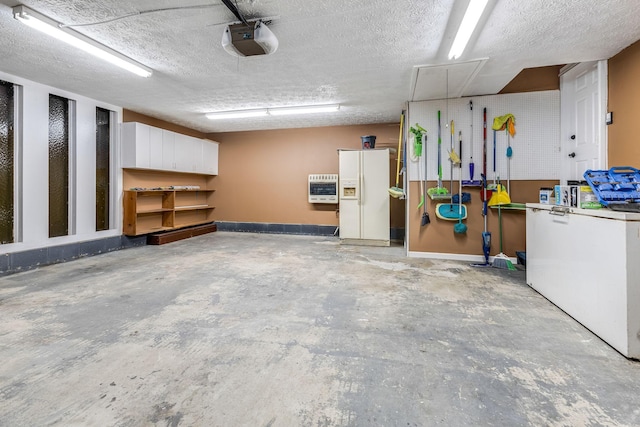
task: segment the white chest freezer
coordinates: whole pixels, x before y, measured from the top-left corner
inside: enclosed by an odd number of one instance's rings
[[[527,265],[527,283],[560,308],[628,358],[640,359],[640,214],[613,211],[606,209],[595,210],[560,207],[528,203],[526,213]]]

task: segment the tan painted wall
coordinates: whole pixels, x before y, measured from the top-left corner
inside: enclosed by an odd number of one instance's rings
[[[608,62],[608,110],[613,112],[613,124],[608,126],[608,166],[632,166],[640,168],[640,40],[611,58]]]
[[[436,204],[449,202],[427,200],[427,211],[431,222],[425,226],[421,226],[422,210],[416,209],[420,193],[419,182],[411,182],[411,202],[409,219],[410,223],[409,246],[409,251],[482,255],[482,244],[481,235],[484,229],[484,223],[482,213],[482,203],[480,197],[480,189],[476,187],[463,187],[463,191],[471,194],[471,203],[465,203],[467,210],[467,218],[464,222],[468,228],[466,234],[455,234],[453,228],[456,221],[450,221],[437,218],[436,213]],[[515,251],[526,251],[526,224],[524,211],[510,211],[502,210],[503,230],[503,252],[509,256],[515,256]],[[523,203],[539,201],[539,188],[544,187],[553,187],[558,181],[550,180],[548,181],[510,181],[511,192],[510,196],[513,202]],[[498,210],[488,208],[488,229],[492,237],[491,255],[497,255],[500,250],[498,219]],[[434,187],[438,184],[434,181],[428,181],[427,188]],[[458,184],[454,182],[454,192],[458,191]]]
[[[224,221],[284,223],[299,224],[338,225],[337,205],[310,204],[307,200],[307,187],[308,175],[314,173],[338,173],[338,148],[361,149],[361,135],[377,135],[376,148],[397,148],[399,124],[386,124],[294,129],[208,134],[208,138],[219,142],[219,175],[216,179],[216,219]],[[404,204],[399,200],[391,199],[391,227],[404,228]],[[394,153],[390,158],[390,186],[395,180],[396,158]]]
[[[529,92],[551,90],[559,90],[559,72],[563,65],[554,65],[556,66],[539,67],[523,69],[520,73],[499,92],[500,94]]]

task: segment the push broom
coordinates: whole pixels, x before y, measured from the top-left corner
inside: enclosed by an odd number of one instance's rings
[[[495,268],[513,270],[517,270],[507,255],[503,253],[503,228],[501,212],[501,206],[510,204],[511,201],[508,193],[498,179],[497,187],[494,191],[488,204],[488,206],[498,206],[499,239],[500,243],[500,253],[494,257],[492,266]]]
[[[423,150],[422,154],[424,158],[424,181],[421,181],[421,196],[422,200],[426,199],[426,194],[427,176],[428,178],[427,171],[427,136],[425,132],[424,137],[423,146]],[[430,223],[429,215],[427,211],[427,204],[423,202],[423,212],[421,220],[421,226],[425,226]]]
[[[392,186],[388,191],[392,197],[397,198],[404,199],[406,195],[403,189],[399,187],[400,166],[400,162],[402,145],[402,141],[404,126],[404,110],[401,115],[400,122],[400,128],[398,141],[397,160],[396,175],[396,179],[395,186]]]

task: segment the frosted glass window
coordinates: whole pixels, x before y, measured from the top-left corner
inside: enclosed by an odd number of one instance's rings
[[[14,87],[12,83],[0,81],[0,244],[11,243],[14,241]]]
[[[49,95],[49,237],[69,235],[69,99],[54,95]]]
[[[109,213],[110,207],[110,167],[111,115],[111,111],[98,107],[96,110],[96,231],[104,230],[108,230],[110,221]]]

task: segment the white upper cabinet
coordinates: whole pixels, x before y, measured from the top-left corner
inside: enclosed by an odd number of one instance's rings
[[[148,169],[166,171],[212,175],[217,175],[218,167],[218,143],[189,136],[139,123],[130,122],[122,124],[122,160],[123,168]]]
[[[174,157],[177,171],[196,173],[198,172],[197,164],[202,161],[201,158],[201,141],[200,139],[180,134],[176,134]]]
[[[202,167],[202,173],[207,174],[214,175],[218,175],[218,154],[219,144],[216,142],[206,140],[202,140],[202,158],[203,162]]]
[[[150,127],[146,125],[138,123],[122,123],[122,166],[125,168],[150,168],[150,146]]]
[[[175,139],[176,134],[173,132],[165,130],[162,130],[162,169],[172,171],[176,170],[175,158],[174,155]]]
[[[162,169],[163,165],[162,136],[162,129],[157,128],[149,126],[149,169]]]

